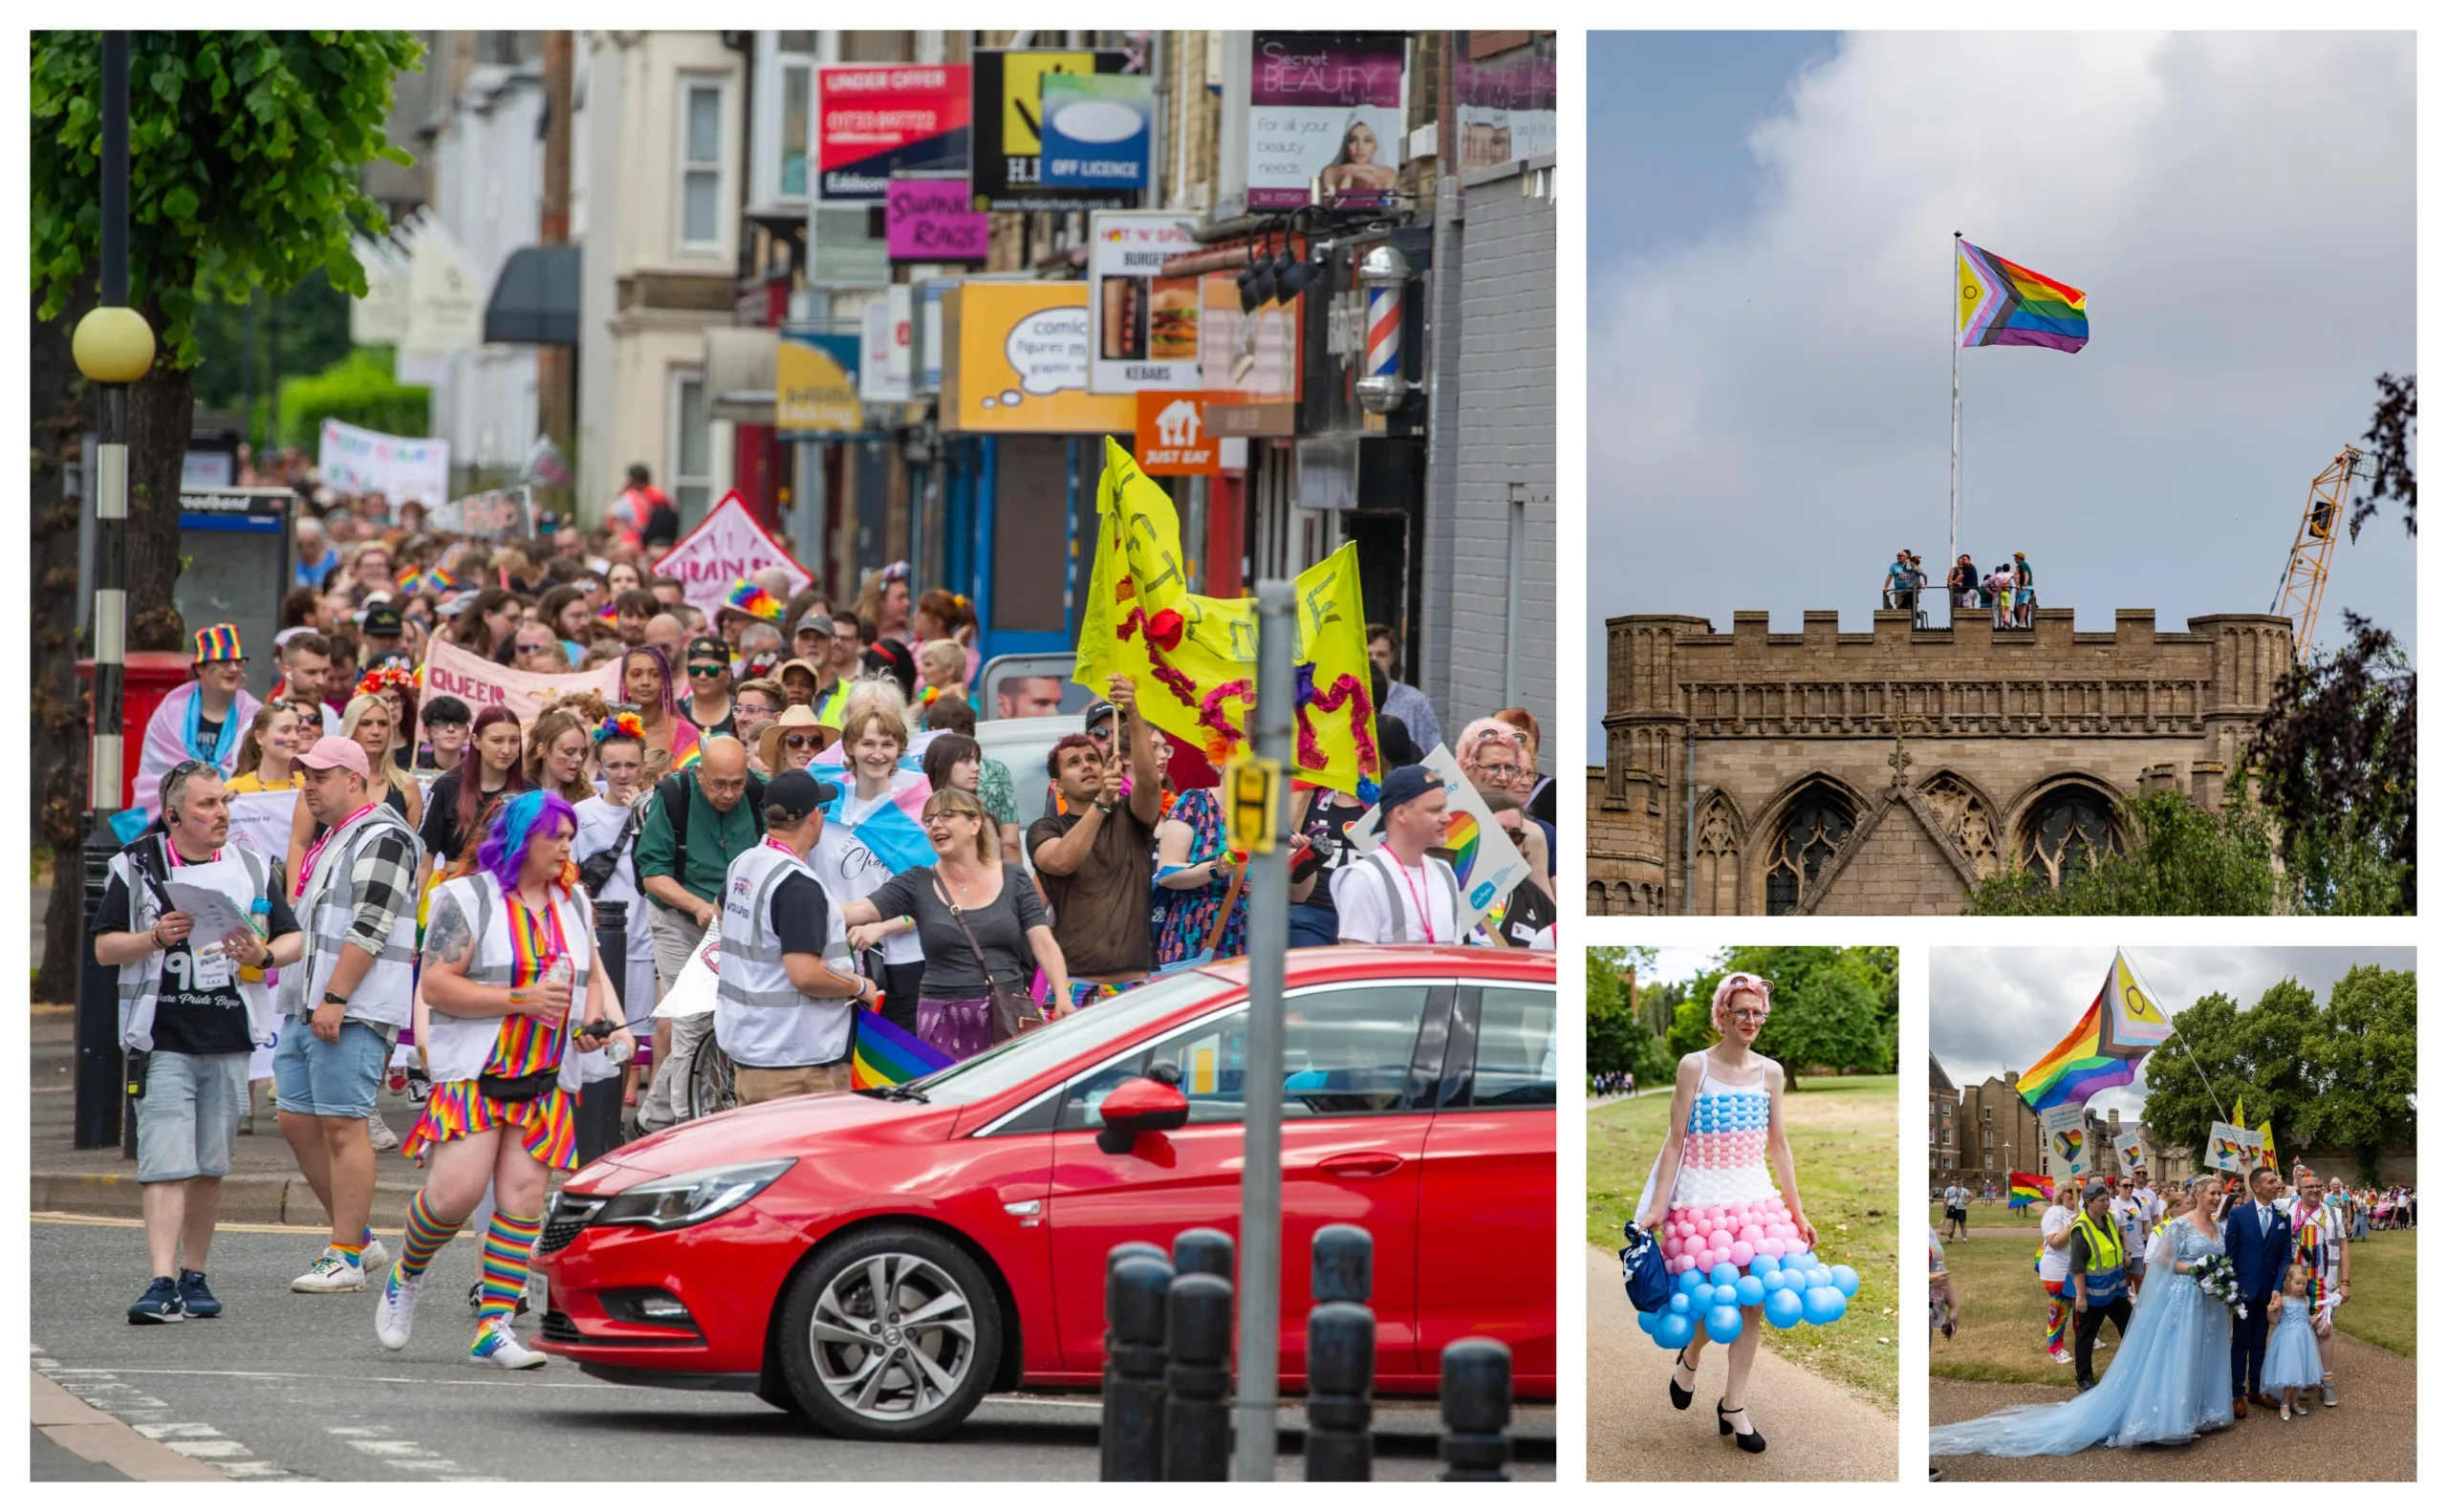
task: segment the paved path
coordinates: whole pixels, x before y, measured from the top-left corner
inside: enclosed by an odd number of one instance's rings
[[[557,1359],[531,1372],[481,1372],[465,1364],[475,1246],[463,1237],[436,1262],[409,1347],[395,1355],[373,1338],[374,1292],[305,1297],[285,1288],[316,1250],[314,1236],[265,1225],[226,1229],[215,1238],[209,1274],[227,1310],[222,1319],[138,1328],[123,1320],[143,1270],[141,1232],[113,1220],[34,1220],[31,1231],[31,1330],[38,1439],[33,1475],[206,1479],[436,1481],[534,1479],[623,1480],[1094,1480],[1099,1405],[1093,1394],[993,1394],[951,1438],[926,1446],[858,1443],[828,1438],[750,1395],[607,1385]],[[1440,1474],[1432,1403],[1379,1402],[1376,1479],[1423,1481]],[[1544,1403],[1517,1409],[1515,1480],[1553,1480],[1555,1410]],[[1287,1431],[1277,1478],[1300,1479],[1299,1439]],[[1280,1420],[1296,1431],[1296,1407]]]
[[[1705,1350],[1691,1408],[1676,1413],[1665,1395],[1672,1356],[1640,1331],[1622,1289],[1619,1261],[1612,1251],[1588,1248],[1589,1364],[1588,1474],[1591,1480],[1859,1480],[1894,1482],[1897,1472],[1895,1417],[1764,1348],[1757,1353],[1749,1391],[1753,1427],[1769,1440],[1765,1454],[1745,1455],[1717,1432],[1712,1407],[1725,1389],[1725,1351]]]
[[[2341,1402],[2336,1409],[2316,1408],[2310,1421],[2282,1422],[2276,1413],[2253,1407],[2242,1421],[2182,1445],[2090,1450],[2079,1456],[2009,1458],[1949,1456],[1935,1460],[1948,1480],[2194,1480],[2246,1481],[2415,1480],[2416,1363],[2375,1346],[2340,1334],[2335,1357]],[[1931,1421],[1957,1423],[2012,1404],[2063,1401],[2074,1394],[2069,1389],[1931,1379]]]

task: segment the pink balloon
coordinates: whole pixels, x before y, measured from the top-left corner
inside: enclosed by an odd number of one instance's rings
[[[1757,1246],[1757,1252],[1774,1258],[1780,1258],[1785,1251],[1784,1242],[1780,1239],[1771,1236],[1762,1240]]]
[[[1729,1248],[1713,1248],[1709,1254],[1709,1267],[1712,1271],[1715,1265],[1730,1263],[1731,1252]]]
[[[1713,1230],[1708,1237],[1708,1243],[1711,1250],[1728,1250],[1734,1240],[1732,1235],[1723,1228],[1720,1227]]]
[[[1738,1267],[1746,1269],[1753,1260],[1755,1254],[1752,1243],[1743,1241],[1737,1241],[1730,1246],[1729,1257],[1730,1263]]]
[[[1765,1236],[1761,1226],[1755,1222],[1749,1222],[1744,1225],[1739,1233],[1738,1238],[1755,1247]]]
[[[1680,1238],[1687,1239],[1693,1237],[1696,1231],[1694,1224],[1688,1221],[1678,1221],[1673,1226],[1675,1231]]]

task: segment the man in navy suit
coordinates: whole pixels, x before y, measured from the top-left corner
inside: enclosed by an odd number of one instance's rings
[[[2234,1264],[2246,1315],[2235,1321],[2229,1356],[2235,1416],[2244,1417],[2249,1403],[2275,1410],[2281,1404],[2262,1390],[2262,1372],[2269,1328],[2282,1307],[2283,1279],[2293,1249],[2293,1229],[2288,1218],[2274,1205],[2285,1185],[2278,1172],[2263,1167],[2252,1173],[2250,1200],[2236,1204],[2226,1219],[2224,1233],[2225,1251]]]

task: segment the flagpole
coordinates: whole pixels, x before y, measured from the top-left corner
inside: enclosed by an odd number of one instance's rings
[[[1949,271],[1950,345],[1952,353],[1952,405],[1949,517],[1949,542],[1946,570],[1950,579],[1959,557],[1960,426],[1960,292],[1956,286],[1960,278],[1960,259],[1958,246]],[[1962,234],[1957,230],[1953,238],[1959,244]],[[1951,623],[1952,606],[1950,594],[1949,602],[1949,619]]]

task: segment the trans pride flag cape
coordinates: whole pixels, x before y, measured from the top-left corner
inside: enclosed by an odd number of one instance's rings
[[[935,864],[936,855],[918,817],[933,788],[922,773],[903,768],[896,773],[890,793],[854,823],[844,819],[845,807],[855,799],[855,783],[837,767],[817,763],[807,769],[819,780],[836,785],[840,793],[825,810],[827,825],[839,825],[896,873]]]
[[[925,1076],[953,1064],[954,1058],[896,1026],[871,1008],[861,1006],[856,1009],[853,1057],[853,1089],[865,1090],[897,1085]]]

